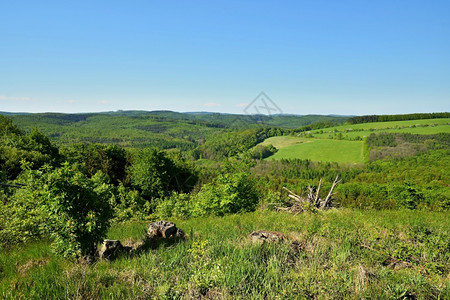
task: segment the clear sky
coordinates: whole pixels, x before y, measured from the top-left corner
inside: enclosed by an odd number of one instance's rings
[[[37,1],[0,1],[0,111],[53,112],[85,112],[138,109],[143,110],[208,111],[243,113],[244,108],[263,90],[284,113],[311,114],[379,114],[450,111],[450,1],[345,1],[274,1],[257,0],[223,1],[95,1]]]

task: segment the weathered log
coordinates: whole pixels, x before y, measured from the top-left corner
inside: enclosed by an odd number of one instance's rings
[[[292,201],[290,207],[284,208],[277,207],[276,210],[288,211],[294,213],[299,213],[305,210],[305,206],[303,205],[308,204],[317,209],[326,209],[332,206],[331,200],[334,195],[334,190],[337,185],[340,181],[337,175],[334,181],[331,188],[326,198],[324,199],[320,199],[320,190],[322,186],[322,179],[320,179],[319,184],[315,191],[310,185],[308,188],[308,197],[302,197],[296,194],[287,188],[284,187],[282,188],[288,192],[288,196]]]
[[[320,201],[319,197],[319,193],[321,188],[322,182],[322,177],[319,182],[318,188],[317,189],[315,198],[314,202],[314,206],[317,207],[318,205],[319,199]]]
[[[339,176],[337,175],[328,194],[322,205],[320,206],[322,209],[332,206],[330,205],[331,201],[331,197],[333,196],[333,191],[336,186],[340,181],[339,179],[338,181]]]

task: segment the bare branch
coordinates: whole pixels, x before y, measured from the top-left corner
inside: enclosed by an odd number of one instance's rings
[[[329,206],[331,201],[331,197],[333,196],[333,191],[336,186],[340,181],[339,179],[338,181],[338,174],[335,179],[330,190],[326,198],[321,206],[321,208],[324,208]]]

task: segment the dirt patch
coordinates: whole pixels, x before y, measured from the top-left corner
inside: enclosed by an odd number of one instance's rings
[[[36,267],[38,267],[40,268],[45,266],[48,265],[49,261],[48,259],[38,259],[36,260],[31,260],[22,265],[18,266],[18,271],[21,275],[26,276],[30,270]]]

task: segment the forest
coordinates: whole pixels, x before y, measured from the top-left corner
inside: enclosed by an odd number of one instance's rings
[[[432,293],[437,299],[450,295],[450,233],[447,222],[440,228],[437,224],[448,218],[450,206],[450,133],[445,119],[438,129],[442,132],[417,134],[408,125],[400,132],[366,129],[370,134],[359,139],[333,132],[326,142],[331,144],[342,140],[359,141],[363,163],[339,163],[334,161],[309,159],[301,150],[296,158],[271,158],[284,147],[301,146],[321,139],[320,134],[331,134],[330,128],[361,123],[422,119],[433,126],[435,118],[449,118],[449,113],[351,117],[323,116],[247,116],[212,114],[184,114],[169,112],[143,112],[132,111],[100,114],[36,114],[0,116],[0,295],[10,299],[12,290],[24,297],[69,294],[73,297],[107,298],[114,291],[125,297],[151,296],[158,298],[181,298],[193,292],[204,296],[215,292],[230,296],[280,295],[282,288],[278,285],[273,295],[269,290],[258,290],[257,285],[276,284],[265,272],[272,269],[280,285],[292,281],[292,272],[302,262],[313,267],[331,284],[323,287],[336,298],[347,292],[360,297],[382,289],[387,297],[421,297]],[[106,237],[134,238],[142,229],[142,224],[152,220],[175,220],[190,230],[189,240],[174,246],[162,244],[157,246],[157,253],[149,252],[138,258],[122,257],[108,274],[106,262],[84,267],[90,275],[80,281],[76,264],[83,258],[96,256],[98,247]],[[289,247],[239,245],[242,241],[237,235],[258,226],[289,232],[303,243],[295,256]],[[340,181],[333,195],[333,209],[324,212],[305,205],[300,216],[277,211],[277,207],[290,205],[287,189],[303,197],[310,188],[325,197],[337,176]],[[176,280],[159,291],[155,285],[148,290],[137,274],[130,279],[118,271],[120,264],[134,264],[136,260],[146,260],[159,273]],[[321,292],[305,284],[316,275],[307,272],[286,292],[285,297],[314,296]],[[49,275],[41,285],[25,286],[42,272],[60,272],[72,272],[68,285]],[[154,265],[154,259],[181,260],[176,268],[183,266],[186,278]],[[331,291],[339,276],[349,276],[341,267],[348,263],[358,278],[343,279],[341,291]],[[384,268],[380,261],[392,258],[408,265],[400,271]],[[250,260],[268,256],[264,260],[237,270],[239,258],[240,254]],[[337,249],[330,259],[330,270],[324,267],[325,253],[335,245]],[[225,248],[219,246],[227,229],[233,235]],[[27,261],[39,261],[26,270],[26,277],[19,268]],[[155,258],[166,247],[171,258]],[[190,265],[184,258],[196,256],[198,265]],[[206,229],[213,223],[221,224],[224,229]],[[416,278],[424,287],[418,290],[411,278]],[[240,282],[248,275],[256,285]],[[353,231],[359,226],[367,226],[367,232]],[[275,137],[280,145],[263,142]],[[63,269],[63,261],[69,262],[72,269]],[[11,259],[7,256],[18,251],[20,256]],[[120,283],[103,284],[109,278]],[[228,255],[232,266],[224,266]],[[374,276],[373,284],[368,284],[368,276]],[[76,294],[84,283],[86,291]],[[127,280],[134,281],[133,288],[126,284]],[[425,218],[434,220],[427,225]],[[148,272],[134,268],[134,272]],[[351,231],[345,239],[339,238]]]

